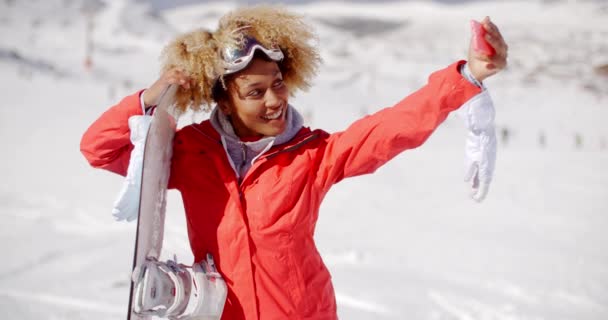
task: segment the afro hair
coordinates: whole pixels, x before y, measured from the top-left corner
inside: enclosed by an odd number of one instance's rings
[[[310,86],[311,79],[315,76],[321,60],[316,47],[316,36],[310,27],[303,21],[303,17],[289,12],[280,7],[272,6],[256,6],[240,8],[226,14],[220,19],[218,29],[214,32],[201,29],[192,31],[177,37],[164,48],[161,55],[161,72],[176,68],[183,70],[193,79],[194,85],[189,89],[180,87],[176,94],[176,107],[178,112],[184,112],[188,109],[210,111],[214,102],[213,88],[219,80],[223,83],[224,62],[221,57],[221,52],[225,46],[243,45],[244,33],[239,30],[246,30],[247,36],[252,36],[261,44],[266,47],[278,46],[284,52],[284,59],[279,63],[283,74],[284,81],[292,94],[297,90],[307,90]]]

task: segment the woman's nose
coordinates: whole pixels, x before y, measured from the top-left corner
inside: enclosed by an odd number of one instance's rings
[[[272,90],[267,90],[265,98],[265,104],[267,108],[272,108],[270,109],[278,108],[282,106],[282,98],[278,95]]]

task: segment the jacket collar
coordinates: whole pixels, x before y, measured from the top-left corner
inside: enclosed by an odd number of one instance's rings
[[[298,133],[302,127],[303,119],[299,113],[289,104],[286,109],[286,127],[284,131],[276,136],[268,136],[256,141],[243,142],[236,134],[234,128],[228,116],[223,113],[217,105],[212,112],[209,121],[211,125],[220,136],[221,143],[227,155],[230,164],[239,180],[245,176],[256,160],[263,156],[275,146],[283,145],[293,139]]]

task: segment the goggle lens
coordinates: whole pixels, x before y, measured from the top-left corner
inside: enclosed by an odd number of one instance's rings
[[[246,36],[242,45],[233,47],[226,47],[223,51],[223,58],[226,64],[225,73],[228,74],[237,72],[245,68],[252,60],[256,50],[260,50],[264,53],[271,59],[274,61],[281,61],[284,57],[283,53],[277,46],[269,49],[263,46],[253,37]]]

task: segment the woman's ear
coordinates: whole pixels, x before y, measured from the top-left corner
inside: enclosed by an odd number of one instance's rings
[[[222,102],[218,102],[218,106],[222,112],[226,115],[231,115],[233,109],[231,104],[226,101],[220,101]]]

